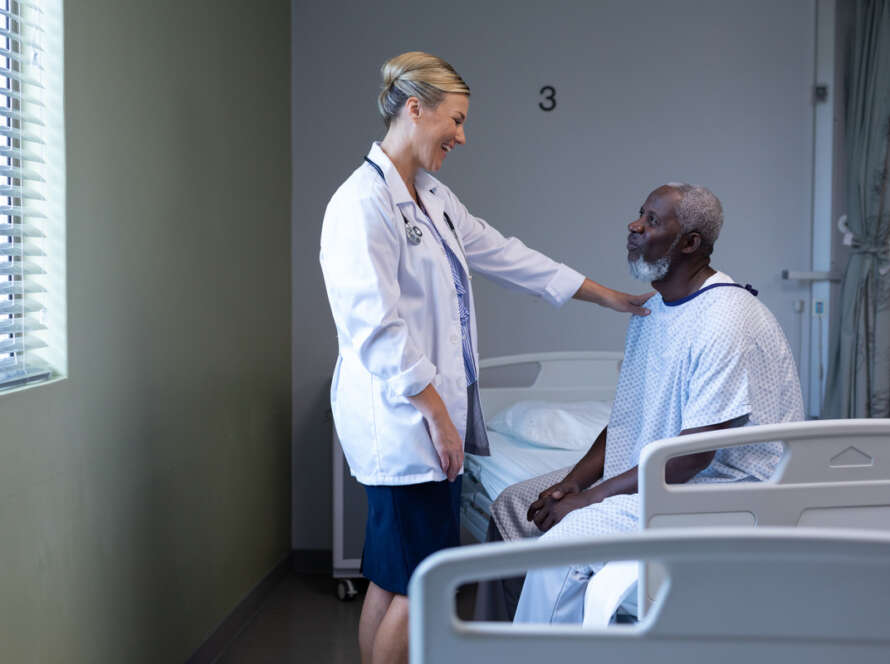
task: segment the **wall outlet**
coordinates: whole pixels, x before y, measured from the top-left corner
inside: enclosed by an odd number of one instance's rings
[[[824,315],[824,301],[820,300],[814,300],[813,305],[813,311],[814,315],[819,316]]]

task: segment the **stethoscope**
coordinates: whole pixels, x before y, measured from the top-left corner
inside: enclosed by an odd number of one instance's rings
[[[423,233],[419,227],[415,225],[411,226],[403,214],[403,220],[406,226],[406,234],[407,242],[412,245],[420,245]]]
[[[411,225],[402,211],[402,217],[405,225],[407,242],[412,246],[416,246],[421,243],[423,232],[417,225]],[[458,247],[466,263],[467,259],[461,243],[457,235],[456,230],[447,212],[443,212],[444,218],[455,238]],[[371,165],[377,172],[382,179],[386,182],[383,172],[379,165],[367,157],[364,157],[364,161]]]
[[[406,232],[406,236],[408,243],[414,246],[419,245],[421,242],[423,234],[422,230],[416,225],[411,225],[403,213],[402,216],[405,226]],[[364,161],[371,165],[385,182],[385,177],[382,170],[379,165],[367,157],[365,157]]]

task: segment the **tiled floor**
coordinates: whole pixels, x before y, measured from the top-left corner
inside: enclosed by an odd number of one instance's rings
[[[335,581],[330,576],[300,576],[291,573],[274,589],[255,617],[217,661],[221,664],[289,664],[315,663],[322,664],[359,664],[360,660],[357,638],[357,632],[363,594],[349,602],[342,602],[335,597]],[[460,616],[468,616],[474,597],[473,588],[460,592],[458,605]]]

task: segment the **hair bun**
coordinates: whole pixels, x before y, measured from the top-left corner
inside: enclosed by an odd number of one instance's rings
[[[391,89],[394,84],[402,74],[404,68],[397,63],[390,60],[381,67],[381,72],[383,80],[383,88],[387,90]]]
[[[430,107],[435,107],[446,93],[470,94],[469,87],[450,65],[440,58],[420,51],[410,51],[397,56],[384,63],[380,69],[383,86],[378,98],[378,108],[387,127],[410,96],[415,96],[423,103]]]

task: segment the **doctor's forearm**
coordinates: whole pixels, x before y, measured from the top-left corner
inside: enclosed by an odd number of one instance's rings
[[[572,297],[575,299],[591,302],[596,304],[603,305],[605,300],[605,294],[609,289],[602,285],[586,277],[580,287]]]
[[[442,423],[445,420],[450,418],[446,407],[441,397],[433,385],[429,383],[422,391],[415,395],[406,397],[409,402],[416,408],[417,408],[428,422],[433,425]]]
[[[614,290],[585,277],[580,287],[572,297],[576,299],[591,302],[617,311],[630,313],[641,316],[648,315],[651,311],[642,306],[651,296],[652,292],[640,295],[633,295]]]

